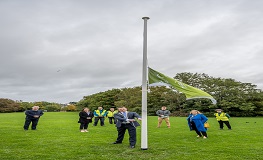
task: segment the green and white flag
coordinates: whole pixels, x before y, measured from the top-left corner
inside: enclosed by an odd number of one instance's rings
[[[156,84],[163,85],[167,85],[173,88],[179,92],[181,92],[185,94],[187,99],[204,98],[212,99],[210,100],[214,103],[212,104],[216,104],[216,100],[209,94],[199,89],[186,84],[169,77],[148,67],[148,76],[149,84]]]

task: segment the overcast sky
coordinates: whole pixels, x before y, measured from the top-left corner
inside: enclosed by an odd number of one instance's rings
[[[232,78],[243,83],[251,83],[257,85],[259,89],[263,89],[263,0],[257,0],[119,0],[0,0],[0,7],[0,98],[8,98],[14,100],[20,100],[32,102],[37,101],[45,101],[63,103],[80,100],[85,96],[115,88],[140,86],[142,82],[143,30],[143,22],[142,17],[146,16],[150,17],[148,24],[148,63],[150,67],[168,76],[172,77],[179,73],[185,72],[198,73],[205,73],[212,77]]]

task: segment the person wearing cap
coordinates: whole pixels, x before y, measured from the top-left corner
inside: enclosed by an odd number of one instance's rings
[[[39,106],[34,106],[33,105],[32,110],[29,110],[25,111],[26,118],[25,119],[24,130],[28,130],[29,127],[31,122],[32,122],[31,128],[32,130],[36,130],[37,125],[40,117],[41,116],[44,114],[42,110],[39,110]]]
[[[107,110],[107,116],[109,120],[109,123],[111,124],[115,123],[113,124],[116,124],[116,119],[114,118],[114,114],[115,114],[119,111],[115,110],[112,106],[108,112]]]
[[[219,124],[220,130],[223,130],[224,124],[228,127],[229,131],[230,130],[232,129],[230,124],[229,122],[229,118],[230,118],[229,114],[225,113],[224,113],[222,109],[216,109],[216,112],[218,112],[214,114]]]
[[[167,127],[170,128],[169,115],[171,114],[169,110],[166,109],[166,106],[162,106],[160,111],[159,109],[156,113],[158,116],[158,124],[157,128],[160,128],[161,125],[163,120],[165,120]]]

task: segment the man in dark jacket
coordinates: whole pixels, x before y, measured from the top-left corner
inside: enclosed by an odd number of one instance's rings
[[[112,144],[119,144],[123,141],[126,129],[128,129],[129,136],[130,148],[135,148],[136,140],[136,127],[141,125],[134,119],[136,118],[139,120],[141,120],[141,117],[135,112],[129,112],[128,113],[127,108],[123,107],[118,109],[119,111],[118,113],[114,114],[114,118],[117,119],[116,128],[117,126],[118,135],[117,140]]]
[[[32,110],[27,110],[25,113],[26,117],[25,119],[24,130],[28,130],[30,123],[32,122],[31,130],[32,128],[32,130],[36,130],[37,125],[40,117],[41,116],[44,114],[42,110],[39,110],[39,106],[36,106],[32,107]]]

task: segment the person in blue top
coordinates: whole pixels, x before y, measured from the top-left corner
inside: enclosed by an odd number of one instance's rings
[[[194,130],[197,134],[197,137],[202,137],[203,135],[203,138],[207,138],[208,137],[206,132],[207,130],[208,129],[204,127],[204,123],[208,120],[208,118],[202,114],[197,110],[192,110],[190,113],[190,114],[187,119],[190,130]]]

